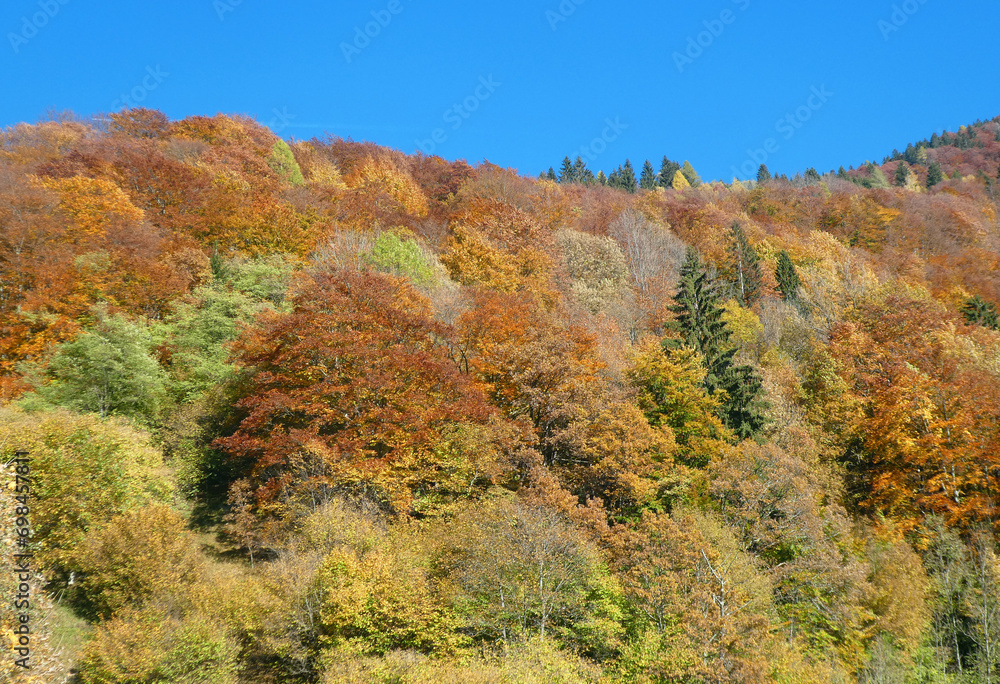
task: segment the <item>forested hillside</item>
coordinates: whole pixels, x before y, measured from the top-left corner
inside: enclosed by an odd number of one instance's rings
[[[595,170],[569,159],[537,180],[484,162],[476,166],[337,138],[287,143],[253,120],[222,115],[171,121],[157,111],[133,108],[96,123],[66,116],[0,131],[0,456],[30,458],[30,499],[22,498],[15,461],[5,471],[0,637],[6,655],[18,646],[14,548],[32,551],[31,669],[3,655],[0,681],[95,684],[152,682],[523,683],[584,682],[987,683],[1000,681],[1000,567],[996,508],[1000,501],[1000,180],[1000,117],[914,144],[876,164],[776,178],[763,166],[756,182],[703,182],[690,162]],[[14,518],[30,521],[33,536],[22,544]]]

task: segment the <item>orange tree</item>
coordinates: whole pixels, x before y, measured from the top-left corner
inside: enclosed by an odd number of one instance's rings
[[[244,368],[238,387],[239,428],[217,441],[217,445],[249,466],[251,478],[262,487],[257,496],[260,504],[299,503],[310,506],[336,488],[371,496],[399,510],[409,510],[416,500],[438,490],[462,461],[448,452],[446,435],[465,425],[487,425],[492,413],[481,390],[450,358],[441,342],[449,331],[428,318],[428,304],[402,279],[374,273],[339,272],[314,275],[302,282],[291,313],[265,315],[235,343],[236,362]]]

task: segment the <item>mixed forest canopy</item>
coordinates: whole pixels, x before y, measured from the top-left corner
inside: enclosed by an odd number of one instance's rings
[[[131,108],[95,123],[67,115],[0,131],[0,455],[5,464],[20,450],[32,457],[33,666],[24,672],[4,655],[0,679],[23,682],[176,682],[341,682],[578,682],[987,683],[1000,681],[1000,324],[1000,117],[915,143],[877,163],[783,177],[761,167],[754,182],[705,182],[688,161],[620,165],[607,175],[577,158],[533,178],[485,162],[475,165],[338,138],[284,141],[252,119],[220,115],[171,120],[154,110]],[[3,527],[0,590],[15,595],[14,532]],[[0,603],[0,650],[10,654],[19,611]],[[12,466],[1,497],[15,511]]]

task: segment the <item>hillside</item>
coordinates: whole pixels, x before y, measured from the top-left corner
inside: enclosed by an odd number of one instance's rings
[[[95,123],[67,116],[0,132],[0,448],[5,462],[25,451],[30,459],[31,499],[18,498],[18,463],[10,463],[6,509],[30,520],[34,575],[30,611],[0,605],[1,642],[30,617],[32,670],[0,660],[0,672],[18,682],[102,682],[242,682],[937,682],[995,682],[1000,671],[1000,568],[995,510],[1000,501],[1000,221],[1000,117],[914,143],[877,164],[741,183],[702,182],[690,162],[620,166],[608,175],[571,162],[536,179],[486,163],[476,165],[336,138],[286,142],[252,119],[220,115],[171,121],[158,111],[132,108]],[[16,529],[6,526],[0,588],[14,597]]]

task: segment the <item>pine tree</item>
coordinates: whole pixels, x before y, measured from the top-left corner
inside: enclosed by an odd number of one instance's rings
[[[847,180],[849,177],[847,172],[844,168],[843,166],[840,166],[837,172],[837,176],[842,179]]]
[[[682,164],[681,170],[688,182],[692,187],[696,187],[701,184],[701,179],[688,160],[687,160]]]
[[[586,165],[581,156],[577,156],[573,166],[574,180],[577,182],[583,182],[588,172]]]
[[[595,177],[592,171],[588,168],[584,167],[583,174],[579,181],[587,185],[593,185],[595,181]]]
[[[644,163],[639,184],[641,188],[648,190],[655,189],[657,180],[656,173],[652,165],[648,159]]]
[[[760,299],[762,291],[763,275],[758,255],[748,240],[739,222],[734,222],[730,229],[728,252],[729,256],[729,266],[734,287],[735,298],[742,306],[750,308]]]
[[[673,180],[677,172],[681,169],[681,165],[672,161],[666,156],[664,156],[661,164],[661,168],[657,180],[658,184],[662,187],[667,188],[673,187]]]
[[[975,295],[967,300],[962,308],[962,313],[965,319],[971,324],[979,325],[994,330],[1000,329],[1000,320],[998,320],[998,313],[995,305],[986,301],[979,296]]]
[[[638,187],[635,175],[634,170],[629,160],[626,160],[620,175],[620,186],[628,192],[631,193],[635,193]]]
[[[893,182],[897,187],[905,187],[911,175],[911,172],[908,165],[905,161],[900,161],[896,169]]]
[[[605,186],[609,185],[607,176],[605,176],[603,170],[599,170],[596,178],[596,182],[601,185]]]
[[[570,183],[576,181],[574,167],[572,162],[567,155],[563,160],[558,180],[561,183]]]
[[[804,177],[807,183],[812,184],[820,182],[821,177],[817,170],[813,167],[809,167],[805,172]]]
[[[931,188],[941,182],[944,178],[943,172],[940,166],[937,162],[932,162],[928,168],[926,187]]]
[[[553,167],[550,166],[548,171],[547,174],[547,179],[553,181],[558,181],[558,177],[554,171]]]
[[[730,344],[731,333],[722,318],[723,310],[719,303],[719,293],[705,271],[695,250],[690,247],[681,271],[674,305],[669,308],[677,317],[669,326],[679,334],[680,339],[666,338],[662,344],[668,350],[684,345],[694,349],[701,355],[706,372],[703,384],[709,395],[724,392],[719,417],[741,439],[752,437],[765,427],[767,420],[764,414],[768,406],[760,397],[762,390],[762,380],[754,367],[734,364],[736,348]]]
[[[802,285],[794,265],[785,249],[779,253],[775,275],[778,285],[778,290],[785,301],[796,301],[798,297],[798,288]]]
[[[757,175],[757,180],[760,184],[771,180],[772,176],[766,164],[761,164],[758,170]]]
[[[607,181],[607,185],[610,187],[617,188],[621,189],[622,185],[621,184],[622,168],[619,164],[608,176]]]

